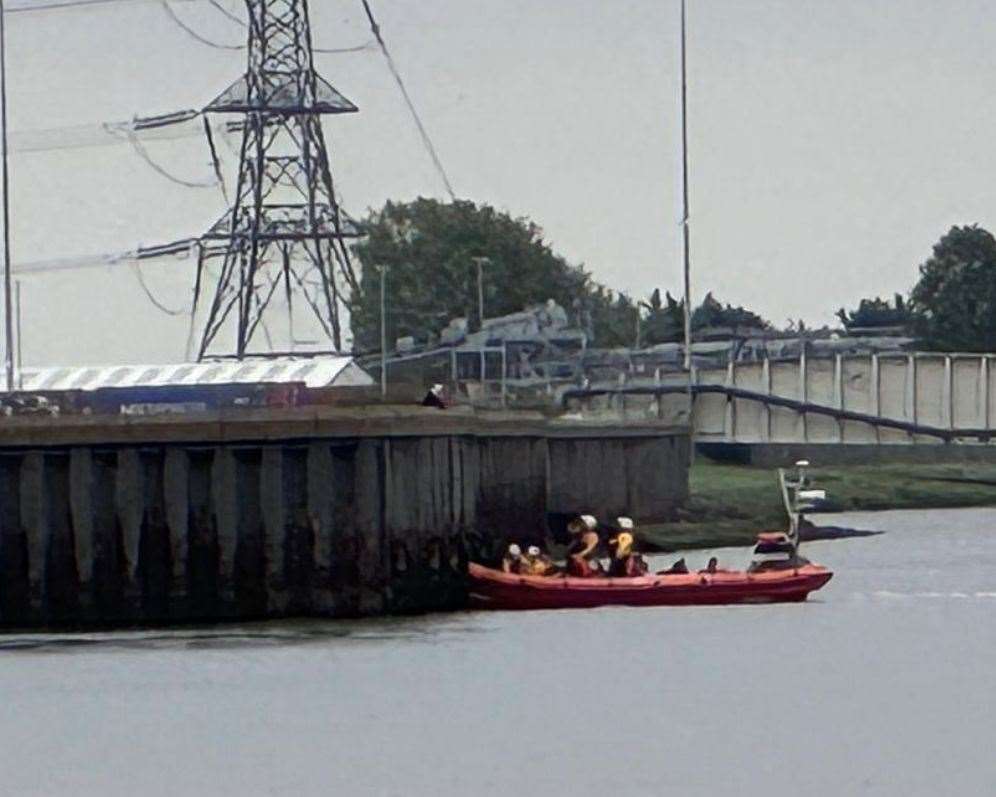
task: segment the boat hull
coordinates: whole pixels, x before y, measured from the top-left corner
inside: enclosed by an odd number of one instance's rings
[[[817,565],[806,565],[797,569],[755,573],[733,572],[651,575],[634,578],[591,578],[522,576],[509,574],[474,563],[469,563],[470,602],[473,607],[501,610],[588,608],[611,605],[642,606],[721,605],[729,604],[797,602],[806,600],[810,593],[823,587],[832,577],[832,571]]]

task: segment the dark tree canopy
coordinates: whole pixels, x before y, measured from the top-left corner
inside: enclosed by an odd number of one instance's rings
[[[611,291],[593,281],[583,267],[571,265],[545,242],[542,229],[528,219],[516,218],[489,206],[466,201],[447,203],[421,198],[409,203],[388,202],[383,209],[371,212],[365,222],[368,235],[353,248],[362,265],[361,291],[351,302],[351,318],[356,350],[378,350],[380,343],[380,276],[374,266],[387,265],[388,341],[407,335],[423,342],[439,332],[452,317],[467,317],[472,330],[479,327],[476,257],[488,257],[483,278],[485,317],[503,316],[552,298],[566,310],[572,323],[587,327],[598,345],[609,346],[633,342],[637,309],[628,297]]]
[[[741,306],[724,305],[715,298],[712,293],[708,292],[699,307],[694,309],[691,321],[693,330],[711,328],[754,329],[763,330],[772,328],[770,323],[757,314]]]
[[[861,299],[857,308],[849,311],[844,308],[838,309],[837,316],[847,331],[857,329],[871,329],[887,327],[900,327],[909,328],[913,323],[913,315],[904,300],[901,294],[896,293],[892,304],[879,297],[871,299]]]
[[[642,346],[682,340],[684,303],[656,289],[647,302],[637,302],[594,281],[582,266],[572,265],[552,250],[536,223],[468,201],[447,203],[423,197],[408,203],[388,202],[381,210],[371,212],[365,222],[367,236],[353,248],[362,266],[359,292],[350,305],[355,350],[372,351],[380,347],[380,275],[374,266],[387,266],[387,327],[389,346],[399,337],[410,336],[423,343],[442,330],[452,317],[467,317],[471,330],[479,327],[477,269],[474,257],[488,257],[483,279],[485,314],[489,318],[513,313],[552,298],[566,310],[571,323],[587,331],[593,345],[606,348],[635,345],[638,334]],[[749,310],[719,303],[710,292],[693,314],[693,329],[708,327],[769,328],[768,322]]]
[[[911,294],[910,307],[916,315],[916,328],[924,346],[935,350],[958,351],[991,351],[996,349],[996,239],[985,229],[974,225],[953,228],[933,247],[933,256],[919,267],[920,277]]]

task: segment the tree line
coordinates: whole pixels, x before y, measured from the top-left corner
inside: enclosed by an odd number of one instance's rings
[[[380,345],[380,266],[386,266],[387,340],[410,336],[420,343],[432,343],[451,318],[465,317],[471,330],[479,329],[480,290],[487,318],[507,315],[551,299],[565,309],[572,325],[584,329],[595,347],[644,346],[683,340],[684,302],[658,289],[643,300],[600,284],[582,265],[572,264],[554,251],[535,222],[466,200],[449,202],[420,198],[410,202],[389,202],[363,220],[366,234],[352,249],[362,265],[359,291],[351,298],[350,309],[355,351],[376,351]],[[861,299],[854,309],[841,308],[836,315],[847,331],[899,331],[916,337],[920,347],[938,350],[989,351],[996,349],[996,238],[978,226],[953,227],[934,247],[932,256],[919,267],[919,278],[907,296],[896,294],[891,301],[877,297]],[[709,292],[692,313],[693,332],[713,327],[736,331],[774,330],[772,323],[747,308],[722,303]],[[789,323],[792,331],[804,329],[802,322]]]
[[[350,313],[356,351],[376,351],[380,344],[380,266],[386,266],[387,340],[410,336],[423,343],[432,341],[451,318],[465,317],[471,330],[479,329],[479,289],[482,293],[487,318],[507,315],[551,299],[565,309],[572,325],[585,330],[594,344],[603,347],[649,345],[682,340],[684,302],[656,289],[645,301],[598,283],[583,265],[573,265],[552,249],[538,224],[464,199],[446,203],[422,197],[411,202],[388,202],[382,209],[370,212],[363,223],[366,235],[353,249],[362,266],[359,293],[351,299]],[[719,327],[767,329],[772,325],[748,309],[723,304],[709,293],[692,314],[692,328]],[[478,259],[484,276],[478,284]]]

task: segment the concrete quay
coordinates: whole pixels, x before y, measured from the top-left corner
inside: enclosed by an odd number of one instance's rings
[[[357,616],[461,606],[467,558],[493,552],[509,538],[539,541],[558,531],[567,515],[584,509],[608,517],[625,511],[644,521],[667,517],[688,495],[688,430],[651,422],[592,423],[525,412],[481,412],[383,406],[309,406],[283,409],[234,409],[175,416],[16,416],[0,423],[0,626],[15,627],[193,622],[289,616]]]

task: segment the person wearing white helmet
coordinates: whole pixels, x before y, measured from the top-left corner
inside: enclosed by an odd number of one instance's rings
[[[593,568],[592,563],[597,564],[597,551],[600,543],[597,521],[593,515],[585,514],[577,517],[567,526],[573,538],[568,550],[568,574],[577,577],[590,577],[597,574],[601,567]]]
[[[644,575],[648,569],[643,557],[633,551],[635,525],[631,518],[625,516],[617,518],[618,533],[609,541],[611,557],[609,571],[610,577],[633,577]]]
[[[557,574],[557,569],[550,558],[542,552],[538,546],[533,545],[528,548],[525,558],[525,572],[531,575],[546,576]]]
[[[506,573],[521,573],[524,567],[524,562],[521,549],[519,545],[512,543],[508,547],[502,559],[502,571]]]

